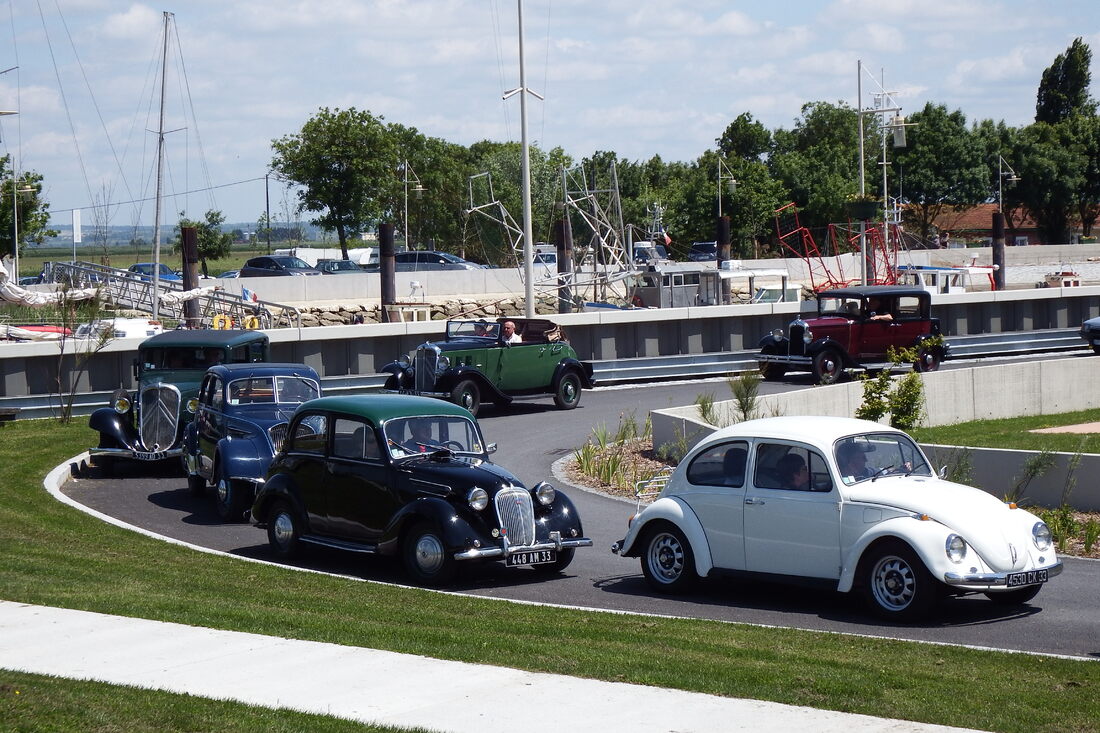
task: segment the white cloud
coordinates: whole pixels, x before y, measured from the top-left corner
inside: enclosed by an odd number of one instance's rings
[[[103,35],[108,38],[120,40],[129,40],[144,39],[157,33],[162,24],[163,13],[141,4],[133,4],[124,12],[110,15],[104,22],[101,27]]]

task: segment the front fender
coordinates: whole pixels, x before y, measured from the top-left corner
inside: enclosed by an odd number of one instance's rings
[[[436,383],[436,389],[440,392],[451,392],[462,380],[472,380],[477,386],[482,396],[482,401],[502,403],[508,403],[513,400],[510,396],[502,392],[491,382],[485,376],[480,370],[473,366],[467,366],[463,365],[446,370],[438,379]]]
[[[308,515],[298,496],[298,491],[292,480],[285,474],[280,473],[272,477],[260,487],[256,494],[251,511],[252,522],[258,526],[266,526],[268,515],[275,502],[281,500],[287,502],[303,523],[304,530],[308,534]]]
[[[839,353],[841,356],[844,366],[849,367],[858,366],[851,357],[846,348],[833,338],[828,337],[812,341],[806,348],[805,355],[811,358],[827,349],[831,349]]]
[[[574,529],[578,537],[584,536],[579,514],[569,497],[558,491],[552,504],[546,507],[539,505],[537,499],[535,500],[536,510],[536,532],[539,540],[549,538],[549,532],[556,531],[561,532],[563,538],[569,538]],[[546,513],[540,516],[539,509],[543,509]],[[545,522],[540,521],[543,517],[547,518]]]
[[[697,572],[700,577],[707,576],[713,567],[709,545],[705,532],[695,514],[687,504],[675,497],[664,497],[656,500],[635,517],[618,551],[621,556],[638,557],[644,550],[639,540],[645,536],[648,528],[653,526],[653,522],[666,522],[674,525],[683,532],[694,554]]]
[[[138,444],[137,435],[132,423],[131,413],[120,414],[110,407],[96,409],[89,418],[89,427],[104,436],[114,440],[118,446],[133,450],[141,449]]]
[[[428,521],[440,530],[447,552],[453,552],[465,549],[470,545],[470,540],[477,539],[484,543],[495,542],[472,527],[465,517],[456,511],[454,505],[445,500],[434,497],[422,497],[402,507],[392,518],[383,533],[377,549],[380,554],[395,555],[400,552],[402,534],[406,528],[419,521]]]
[[[786,352],[786,348],[787,338],[777,338],[771,333],[769,333],[762,338],[761,338],[757,346],[762,349],[769,346],[776,347],[776,349],[782,348]]]
[[[243,439],[239,438],[230,440],[224,438],[218,442],[216,450],[216,461],[223,476],[232,479],[241,479],[255,482],[258,479],[263,479],[271,462],[271,457],[268,453],[266,443],[262,449],[257,444],[257,440],[247,438]]]
[[[876,543],[883,540],[898,540],[907,544],[915,551],[934,578],[942,581],[945,572],[951,569],[958,571],[958,566],[948,560],[945,553],[945,541],[951,530],[938,522],[931,520],[923,521],[913,516],[904,516],[888,519],[873,525],[850,546],[843,560],[837,591],[849,592],[859,580],[857,576],[860,562],[867,552]],[[972,564],[976,558],[976,552],[974,558],[968,557],[964,562]]]

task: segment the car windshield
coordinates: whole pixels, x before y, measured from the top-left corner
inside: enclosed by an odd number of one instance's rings
[[[283,403],[301,403],[319,396],[318,386],[313,380],[292,375],[273,377],[250,377],[234,380],[228,384],[228,404],[234,405],[241,404]]]
[[[349,260],[331,260],[321,264],[321,268],[330,271],[344,270],[351,271],[355,271],[359,270],[358,266]]]
[[[868,433],[847,437],[835,442],[834,455],[842,481],[848,485],[883,476],[900,474],[905,475],[932,476],[932,471],[919,447],[906,435],[896,433]]]
[[[452,321],[447,323],[447,340],[455,339],[476,338],[484,338],[493,340],[498,338],[500,325],[496,322],[484,321]]]
[[[394,461],[441,450],[449,450],[461,454],[483,455],[485,451],[480,434],[475,423],[468,418],[457,416],[418,416],[388,420],[384,426],[384,432],[389,452]]]
[[[143,370],[168,369],[200,369],[204,370],[209,366],[221,363],[225,360],[224,350],[218,347],[167,347],[163,348],[147,348],[140,351]]]
[[[819,315],[834,315],[846,317],[856,317],[860,315],[863,309],[862,300],[857,297],[824,297],[819,299],[818,304],[818,309]]]
[[[299,257],[285,257],[273,258],[276,263],[282,267],[288,268],[305,269],[310,269],[310,266],[305,261],[300,259]]]

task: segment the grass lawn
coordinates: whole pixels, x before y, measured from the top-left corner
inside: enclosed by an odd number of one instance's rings
[[[1100,422],[1100,409],[1090,409],[1076,412],[995,420],[981,420],[945,426],[912,429],[908,432],[921,443],[1027,450],[1044,450],[1073,453],[1100,453],[1100,434],[1048,433],[1033,433],[1028,431],[1045,428],[1096,422]]]
[[[1020,733],[1096,730],[1100,722],[1100,664],[794,630],[517,605],[313,575],[194,552],[110,526],[54,501],[41,486],[46,471],[87,447],[93,436],[82,420],[66,426],[52,421],[19,421],[0,426],[0,597],[10,600],[249,632],[361,646],[450,659],[765,700],[916,721]],[[0,718],[10,724],[10,705],[24,705],[14,720],[27,729],[233,729],[217,703],[177,703],[178,697],[75,682],[55,681],[0,671]],[[256,711],[239,725],[285,726],[316,727],[281,714]],[[101,711],[111,719],[52,717],[51,706],[12,699],[56,697],[60,716],[77,715],[80,707]]]

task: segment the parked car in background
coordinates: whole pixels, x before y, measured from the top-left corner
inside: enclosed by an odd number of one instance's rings
[[[265,255],[248,259],[239,271],[238,277],[297,276],[321,275],[321,271],[310,266],[302,259],[291,256],[285,256]]]
[[[750,420],[715,432],[695,446],[675,468],[656,500],[631,519],[625,538],[612,546],[623,557],[638,557],[647,583],[658,592],[684,592],[700,578],[725,574],[750,574],[768,579],[820,583],[823,587],[861,594],[872,611],[883,618],[909,621],[926,616],[943,596],[982,593],[995,602],[1014,606],[1028,603],[1061,569],[1049,527],[1034,515],[981,490],[947,481],[934,471],[918,445],[904,432],[872,422],[845,418],[797,416]]]
[[[484,401],[506,406],[514,400],[552,395],[555,403],[560,409],[572,409],[579,403],[582,389],[593,387],[592,364],[581,362],[557,325],[547,319],[527,319],[515,317],[495,320],[455,320],[447,322],[445,341],[424,343],[409,355],[382,367],[381,372],[391,374],[384,386],[387,391],[444,398],[476,414]],[[520,343],[506,343],[502,338],[504,322],[514,322]]]
[[[151,337],[141,344],[132,368],[137,387],[133,392],[123,389],[115,391],[109,406],[97,409],[89,418],[89,426],[99,434],[99,445],[89,450],[93,464],[109,472],[116,460],[127,459],[148,462],[179,458],[183,451],[182,440],[184,429],[194,416],[200,382],[209,366],[221,363],[255,363],[268,361],[268,336],[258,331],[198,329],[169,331]]]
[[[240,277],[240,270],[227,270],[217,275],[216,278],[221,279],[235,279]]]
[[[1087,341],[1096,354],[1100,354],[1100,317],[1086,320],[1083,323],[1080,332],[1080,336]]]
[[[712,242],[696,242],[691,245],[687,257],[689,261],[717,261],[717,241]]]
[[[34,285],[42,284],[43,280],[41,274],[37,275],[31,276],[21,276],[19,279],[19,286],[24,287]]]
[[[892,348],[914,348],[917,355],[912,367],[919,371],[936,371],[948,354],[949,346],[943,340],[938,319],[931,318],[931,294],[922,288],[913,286],[867,286],[821,291],[817,297],[817,317],[804,319],[796,317],[786,329],[777,329],[761,339],[758,359],[762,376],[768,380],[780,379],[789,371],[811,371],[820,384],[832,384],[839,380],[847,368],[879,368],[889,366],[888,351]]]
[[[357,264],[349,260],[341,259],[318,259],[316,268],[324,274],[362,273],[364,271]]]
[[[153,280],[154,273],[159,272],[159,280],[175,282],[182,282],[182,276],[171,270],[166,263],[160,263],[158,269],[155,263],[137,263],[129,267],[128,271],[134,274],[141,279],[147,281]]]
[[[147,318],[114,318],[98,320],[79,325],[74,333],[76,338],[115,338],[150,337],[164,332],[163,326],[160,321]]]
[[[398,252],[394,254],[395,271],[401,272],[414,271],[453,270],[477,270],[484,269],[481,265],[468,261],[448,252],[429,250],[411,250],[403,252]],[[365,269],[369,271],[379,271],[381,262],[372,261]]]
[[[441,586],[453,578],[461,565],[499,560],[508,566],[529,566],[542,573],[558,573],[570,564],[576,548],[591,546],[574,505],[567,496],[543,481],[528,489],[517,477],[488,459],[496,446],[487,444],[474,417],[463,408],[427,398],[390,395],[365,395],[344,397],[324,397],[301,405],[291,421],[287,438],[274,460],[252,508],[253,522],[267,529],[270,545],[282,557],[294,556],[304,543],[400,558],[408,574],[418,583]]]
[[[262,485],[273,455],[281,448],[291,416],[301,403],[321,397],[320,380],[315,370],[303,364],[248,364],[218,364],[208,368],[198,393],[198,403],[194,419],[185,427],[183,460],[191,493],[198,495],[205,493],[208,484],[214,486],[217,512],[224,521],[241,521],[254,501],[256,488]]]

